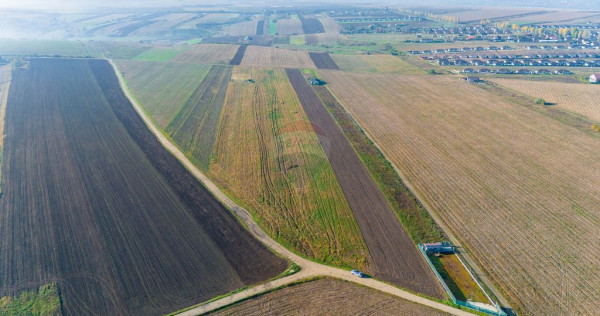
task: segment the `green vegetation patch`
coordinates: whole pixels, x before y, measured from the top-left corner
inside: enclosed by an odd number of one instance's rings
[[[24,291],[18,297],[5,296],[0,299],[0,314],[8,316],[37,315],[60,315],[60,301],[57,286],[55,283],[50,283],[39,287],[38,291]]]
[[[413,194],[406,186],[383,155],[364,133],[353,119],[337,101],[325,86],[313,86],[321,100],[343,130],[345,134],[390,204],[414,242],[418,243],[439,241],[444,238],[444,234]]]
[[[200,84],[210,69],[210,65],[153,62],[130,60],[117,60],[115,62],[126,81],[128,86],[137,100],[152,119],[163,129],[172,120],[176,114],[191,96],[195,90]]]
[[[305,45],[305,35],[292,35],[294,36],[290,36],[290,45]]]
[[[176,56],[182,51],[174,49],[150,49],[143,52],[132,58],[136,60],[146,61],[163,62],[167,62]]]
[[[165,130],[177,143],[186,155],[200,167],[207,171],[209,165],[221,111],[225,98],[229,81],[231,77],[231,67],[225,66],[213,66],[204,79],[171,122],[166,126]]]

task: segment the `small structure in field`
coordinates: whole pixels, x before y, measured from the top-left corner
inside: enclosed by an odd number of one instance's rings
[[[484,82],[479,78],[481,77],[471,76],[468,76],[464,77],[459,78],[463,80],[464,80],[469,83],[477,83]]]
[[[589,78],[589,82],[592,83],[600,83],[600,73],[594,73],[596,74],[592,74]]]
[[[323,80],[318,78],[313,77],[309,77],[311,78],[308,78],[309,83],[313,85],[325,85],[326,83],[327,82]]]
[[[426,243],[422,243],[423,250],[429,254],[432,253],[454,253],[454,247],[450,242],[444,241],[446,242]]]

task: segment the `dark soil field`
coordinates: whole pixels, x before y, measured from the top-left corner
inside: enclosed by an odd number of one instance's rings
[[[371,256],[369,272],[378,278],[433,297],[444,298],[445,295],[439,283],[412,241],[376,184],[340,128],[328,112],[299,69],[286,69],[289,78],[312,124],[321,128],[323,132],[317,135],[327,155],[349,204],[355,216],[368,247]]]
[[[341,69],[338,66],[328,53],[324,52],[309,52],[309,55],[312,60],[317,68],[320,69],[324,69],[337,70]]]
[[[172,155],[165,150],[146,127],[120,89],[116,76],[106,60],[32,59],[29,69],[14,70],[6,116],[6,135],[4,162],[4,194],[0,201],[0,296],[12,295],[56,281],[61,297],[61,311],[67,315],[153,315],[166,313],[277,275],[286,268],[286,263],[272,254],[252,237]]]
[[[265,23],[265,21],[263,20],[259,20],[257,24],[256,35],[264,35]]]
[[[302,16],[304,15],[298,14],[299,19],[301,20],[302,24],[303,33],[306,34],[324,33],[325,32],[324,28],[319,19],[315,18],[306,18]]]
[[[230,65],[240,65],[247,47],[247,45],[240,45],[236,53],[230,63]]]
[[[210,161],[212,150],[215,140],[215,136],[222,108],[225,98],[229,81],[231,77],[231,67],[225,66],[213,66],[200,85],[175,117],[173,121],[166,126],[166,131],[182,149],[187,156],[201,167],[206,169]]]
[[[434,316],[446,314],[415,303],[405,301],[399,298],[390,296],[368,288],[363,287],[344,281],[329,279],[322,279],[291,286],[244,301],[216,312],[210,315],[295,315],[430,315]]]

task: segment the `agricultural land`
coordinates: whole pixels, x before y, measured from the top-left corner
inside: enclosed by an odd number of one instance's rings
[[[189,48],[172,59],[173,62],[186,63],[191,64],[195,63],[212,64],[229,64],[233,58],[239,46],[230,44],[196,44],[190,50]]]
[[[356,55],[334,54],[330,54],[331,57],[339,67],[341,69],[346,71],[357,72],[382,73],[420,74],[425,74],[424,70],[417,67],[403,60],[399,57],[388,55]]]
[[[394,314],[399,315],[446,315],[446,314],[432,309],[383,294],[374,290],[355,285],[349,282],[332,279],[320,279],[286,287],[280,290],[252,298],[210,314],[211,315],[272,315],[295,314],[303,315],[324,314],[351,315],[367,315],[371,314],[388,315]]]
[[[580,83],[568,83],[552,81],[542,81],[524,80],[495,78],[492,81],[511,90],[528,95],[534,100],[540,98],[550,105],[555,105],[568,111],[581,115],[600,123],[600,106],[597,101],[600,97],[600,91],[596,85]]]
[[[133,60],[116,60],[119,69],[138,101],[143,104],[145,110],[160,127],[165,128],[174,118],[177,113],[190,98],[210,70],[211,65],[153,62],[149,62]]]
[[[297,51],[274,48],[255,46],[249,46],[246,50],[244,57],[240,65],[249,66],[290,68],[316,68],[308,53],[305,51]]]
[[[480,264],[509,297],[518,311],[528,314],[550,314],[557,311],[583,313],[593,307],[599,295],[594,289],[600,284],[599,273],[594,254],[588,248],[597,234],[599,188],[593,184],[600,178],[597,148],[599,139],[518,104],[502,99],[480,87],[449,77],[344,74],[339,72],[321,71],[331,90],[411,184],[420,200],[427,205],[456,236],[464,247]],[[565,287],[569,289],[568,298],[563,295]]]
[[[2,167],[1,169],[3,158],[4,130],[5,126],[5,120],[6,106],[8,98],[9,91],[11,79],[12,65],[6,65],[4,66],[0,66],[0,198],[2,194]]]
[[[444,294],[439,283],[396,216],[382,193],[339,126],[329,114],[325,107],[300,70],[296,69],[286,69],[289,78],[311,123],[324,131],[319,136],[319,140],[333,169],[365,239],[371,259],[369,272],[381,279],[398,284],[417,292],[426,294],[433,297],[443,298]]]
[[[60,295],[62,313],[69,315],[94,314],[155,314],[169,312],[273,277],[284,271],[287,263],[272,254],[246,231],[226,208],[219,204],[153,136],[122,93],[112,67],[103,60],[32,59],[28,68],[14,70],[6,113],[4,172],[4,193],[0,201],[0,237],[1,261],[0,295],[16,297],[24,290],[36,289],[45,284],[56,282]]]
[[[351,267],[366,267],[368,252],[357,224],[317,137],[320,130],[310,124],[291,85],[282,69],[272,70],[235,66],[225,102],[208,174],[223,188],[254,213],[262,227],[278,241],[307,256],[322,262]],[[247,82],[250,77],[255,82]]]

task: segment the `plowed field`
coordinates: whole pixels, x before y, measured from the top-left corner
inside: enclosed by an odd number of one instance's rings
[[[328,53],[322,52],[309,52],[309,55],[312,60],[318,69],[322,69],[339,70],[339,68],[335,62]]]
[[[438,281],[396,216],[364,165],[339,127],[327,111],[315,92],[310,86],[300,70],[294,69],[286,69],[289,78],[311,123],[321,129],[323,133],[318,134],[321,144],[324,148],[328,158],[365,239],[371,257],[369,271],[379,278],[431,296],[443,298],[444,294]]]
[[[324,279],[287,287],[231,306],[210,315],[254,315],[258,316],[267,315],[429,315],[434,316],[447,314],[413,303],[344,281],[329,279]]]
[[[285,263],[252,238],[226,209],[216,201],[154,137],[123,95],[113,70],[106,61],[93,60],[32,59],[29,69],[14,71],[7,107],[4,174],[5,178],[4,194],[0,202],[0,297],[55,281],[58,285],[63,312],[69,315],[101,314],[110,315],[159,314],[171,311],[277,275],[285,268]]]
[[[525,107],[498,97],[482,88],[448,77],[376,75],[363,75],[321,71],[329,87],[412,184],[417,194],[443,221],[510,299],[518,312],[534,315],[569,314],[587,314],[596,309],[600,296],[600,268],[594,247],[600,234],[600,169],[599,139]]]

